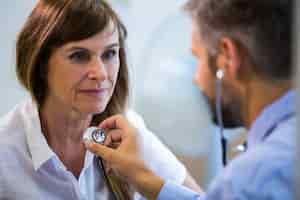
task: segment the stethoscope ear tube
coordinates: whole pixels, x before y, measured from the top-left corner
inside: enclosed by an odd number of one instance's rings
[[[113,197],[112,196],[113,200],[118,200],[118,198],[114,190],[113,189],[112,183],[110,181],[106,172],[105,167],[103,161],[104,160],[100,157],[97,157],[97,161],[98,165],[101,170],[103,176],[105,180],[107,186],[109,190]]]
[[[219,131],[221,139],[222,158],[223,167],[224,166],[226,166],[227,162],[227,140],[225,137],[224,132],[224,128],[222,116],[222,83],[224,75],[224,71],[220,69],[220,70],[217,71],[216,76],[217,77],[216,82],[216,103],[215,107],[216,107],[217,120],[219,128]]]
[[[93,127],[89,127],[85,132],[83,136],[83,140],[93,141],[94,142],[99,144],[103,144],[106,138],[106,134],[104,130],[99,128],[100,127],[91,126]],[[113,200],[118,200],[117,196],[113,188],[112,184],[109,179],[105,169],[103,160],[101,157],[97,157],[97,161],[96,161],[99,168],[101,169],[102,175],[110,192],[113,196]]]

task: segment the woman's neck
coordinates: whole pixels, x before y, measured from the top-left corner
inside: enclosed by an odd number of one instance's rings
[[[75,177],[78,177],[84,164],[84,159],[86,150],[82,142],[82,138],[83,134],[86,129],[90,124],[93,115],[83,115],[73,109],[69,107],[63,106],[60,107],[58,103],[52,102],[48,100],[39,111],[42,131],[48,143],[51,148],[58,156],[67,168],[68,170],[72,171]]]

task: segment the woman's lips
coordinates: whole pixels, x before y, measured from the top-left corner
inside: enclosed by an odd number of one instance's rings
[[[79,90],[79,92],[90,96],[101,97],[108,92],[108,89],[104,88],[106,89],[85,89]]]

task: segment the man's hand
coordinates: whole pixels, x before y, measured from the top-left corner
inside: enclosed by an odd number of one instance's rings
[[[86,143],[86,148],[106,161],[110,168],[115,171],[123,177],[130,183],[142,194],[149,199],[155,199],[159,193],[164,183],[162,179],[154,174],[150,169],[148,169],[142,159],[140,151],[139,136],[137,133],[137,129],[130,124],[124,117],[120,115],[116,115],[105,120],[99,125],[101,129],[109,130],[109,133],[103,145],[90,142]]]

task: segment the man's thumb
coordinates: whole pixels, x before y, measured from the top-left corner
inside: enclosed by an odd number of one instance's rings
[[[117,158],[116,157],[116,153],[114,149],[107,147],[103,145],[92,142],[84,142],[87,149],[93,153],[97,156],[101,157],[103,159],[107,162],[113,164]]]

